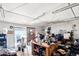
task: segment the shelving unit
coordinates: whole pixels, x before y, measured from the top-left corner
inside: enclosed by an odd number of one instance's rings
[[[2,48],[7,48],[7,43],[6,34],[0,34],[0,46],[4,47]]]

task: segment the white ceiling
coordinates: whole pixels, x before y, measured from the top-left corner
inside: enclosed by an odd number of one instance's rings
[[[76,16],[79,16],[79,6],[77,6],[73,8],[74,12],[75,12]]]
[[[68,9],[64,11],[57,13],[53,14],[51,13],[57,10],[66,6],[68,6],[68,3],[3,3],[2,6],[4,10],[5,16],[5,20],[4,18],[5,21],[15,23],[29,25],[36,25],[40,23],[41,23],[41,24],[46,22],[57,21],[66,20],[70,18],[73,18],[74,16],[71,10],[72,9]],[[75,7],[73,9],[77,17],[78,15],[79,17],[79,13],[78,9],[79,11],[79,6]],[[4,20],[1,18],[1,14],[0,16],[0,20]]]

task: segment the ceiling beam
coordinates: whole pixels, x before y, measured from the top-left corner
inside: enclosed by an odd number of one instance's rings
[[[79,5],[78,3],[74,3],[69,5],[65,7],[64,7],[52,12],[52,14],[64,11],[65,10],[75,7]],[[45,16],[46,12],[45,13],[33,19],[36,20],[42,17],[43,16]],[[74,16],[76,17],[75,14]],[[73,13],[73,10],[72,11]]]
[[[65,10],[75,7],[79,5],[79,3],[72,3],[74,4],[70,4],[69,6],[64,7],[52,12],[52,14],[64,11]]]
[[[34,17],[34,20],[40,19],[39,18],[44,16],[46,13],[42,13],[39,17],[38,15],[35,19]]]
[[[74,18],[70,18],[66,20],[67,19],[59,21],[54,21],[48,22],[44,25],[46,26],[50,26],[48,25],[55,23],[53,24],[58,23],[67,22],[76,21],[74,20],[79,20],[79,16],[75,18],[73,17]]]
[[[3,10],[10,13],[12,13],[18,15],[25,17],[32,19],[35,19],[29,16],[26,16],[21,14],[10,11],[9,11],[5,9]]]
[[[75,18],[76,18],[76,15],[72,7],[70,8]],[[70,3],[67,4],[70,6]]]
[[[43,25],[42,23],[38,23],[42,25],[34,24],[37,26],[43,26],[48,27],[46,26],[51,26],[51,24],[53,24],[65,22],[69,22],[77,20],[79,20],[79,16],[75,18],[73,17],[74,18],[70,18],[66,20],[66,19],[59,21],[53,21],[47,22],[43,22]]]
[[[24,6],[28,4],[29,3],[22,3],[22,4],[16,7],[9,11],[12,11]]]

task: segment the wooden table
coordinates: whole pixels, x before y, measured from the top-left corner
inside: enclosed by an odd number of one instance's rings
[[[46,48],[45,49],[45,56],[51,56],[51,55],[58,46],[57,44],[53,44],[49,45],[39,44],[35,42],[32,41],[32,53],[34,56],[34,50],[35,52],[34,47],[36,45],[42,47]]]

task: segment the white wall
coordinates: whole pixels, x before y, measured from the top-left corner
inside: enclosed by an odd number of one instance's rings
[[[47,30],[47,27],[51,26],[51,31],[52,33],[56,33],[56,35],[59,31],[60,30],[62,29],[68,31],[72,30],[73,23],[74,24],[76,24],[76,28],[78,31],[77,33],[79,33],[79,24],[79,20],[75,20],[73,21],[63,22],[59,23],[55,23],[49,24],[46,28]]]

